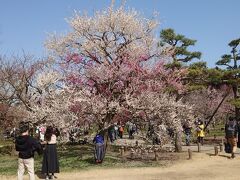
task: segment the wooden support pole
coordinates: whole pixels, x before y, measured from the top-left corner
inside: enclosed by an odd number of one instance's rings
[[[135,153],[133,149],[131,149],[130,155],[132,160],[133,158],[134,160],[134,153]]]
[[[219,155],[218,154],[218,147],[216,145],[214,146],[215,156]]]
[[[216,134],[214,134],[214,142],[216,142]]]
[[[157,161],[158,161],[158,156],[157,149],[154,149],[154,153],[155,157],[154,160]]]
[[[190,149],[188,149],[189,160],[192,159],[192,150]]]
[[[223,152],[223,144],[221,143],[219,144],[220,150],[220,152]]]
[[[123,158],[124,155],[124,147],[122,146],[120,150],[120,153]]]
[[[201,145],[198,141],[197,145],[198,147],[198,152],[201,152]]]
[[[11,156],[14,156],[18,154],[16,150],[15,149],[15,145],[11,145]]]
[[[136,143],[137,148],[139,144],[139,143],[136,139],[135,145]]]

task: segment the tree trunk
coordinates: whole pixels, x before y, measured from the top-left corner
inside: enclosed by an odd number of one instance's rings
[[[0,141],[3,141],[4,140],[3,133],[4,132],[2,128],[0,126]]]
[[[175,151],[178,152],[182,152],[182,133],[179,131],[177,131],[175,135]]]

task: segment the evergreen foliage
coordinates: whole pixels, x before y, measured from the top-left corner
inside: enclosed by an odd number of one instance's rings
[[[165,29],[160,32],[160,37],[161,39],[158,45],[162,47],[171,46],[173,50],[172,57],[173,61],[171,65],[168,66],[171,67],[180,67],[182,61],[183,62],[188,62],[196,58],[196,59],[200,59],[201,57],[201,52],[196,51],[190,52],[192,51],[188,50],[190,46],[194,46],[196,42],[196,40],[191,39],[187,38],[183,35],[179,34],[176,34],[174,30],[170,28],[169,29]]]
[[[229,44],[228,44],[231,49],[230,54],[223,54],[225,55],[221,56],[221,59],[216,62],[216,65],[223,66],[224,66],[227,68],[223,70],[223,73],[222,80],[231,86],[234,96],[234,100],[233,98],[230,102],[235,108],[235,113],[236,117],[240,117],[240,99],[239,95],[240,75],[240,67],[238,63],[238,62],[240,59],[240,49],[239,51],[240,43],[240,38],[232,40]]]

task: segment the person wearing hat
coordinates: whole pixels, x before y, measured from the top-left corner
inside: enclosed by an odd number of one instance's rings
[[[35,139],[33,137],[29,136],[29,128],[27,124],[25,124],[21,123],[20,128],[19,127],[21,135],[17,137],[15,143],[15,147],[19,154],[18,155],[18,180],[23,180],[23,176],[26,168],[29,175],[29,179],[31,180],[35,180],[34,169],[34,152],[37,151],[39,155],[40,154],[42,153],[42,147],[40,143]]]

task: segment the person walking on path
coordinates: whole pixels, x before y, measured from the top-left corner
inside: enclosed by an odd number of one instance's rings
[[[102,134],[100,133],[99,133],[94,137],[93,141],[95,144],[95,151],[94,156],[95,154],[95,159],[96,163],[102,163],[104,156],[105,152],[104,145],[104,138]]]
[[[237,142],[238,128],[236,120],[232,117],[229,117],[229,121],[226,123],[225,128],[225,132],[227,143],[229,143],[231,147],[231,158],[235,158],[235,152],[237,148]]]
[[[23,176],[26,168],[28,172],[30,180],[35,180],[34,169],[34,152],[37,151],[39,155],[40,154],[42,153],[42,148],[40,142],[30,136],[29,135],[29,129],[28,125],[24,124],[23,124],[19,127],[21,135],[16,138],[15,145],[16,151],[18,151],[19,152],[18,157],[18,180],[23,180]]]
[[[42,173],[45,174],[46,174],[46,179],[53,179],[55,178],[54,173],[59,173],[59,163],[57,153],[56,143],[57,143],[55,132],[53,127],[52,126],[48,126],[46,130],[45,136],[45,140],[44,142],[45,146],[43,158],[42,167]]]

